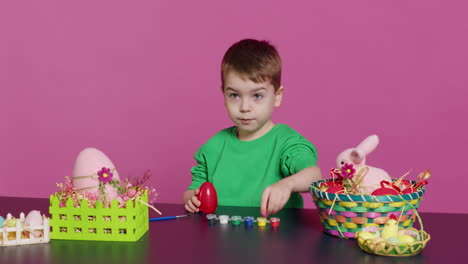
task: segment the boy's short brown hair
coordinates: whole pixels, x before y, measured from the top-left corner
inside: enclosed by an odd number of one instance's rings
[[[281,59],[275,47],[268,42],[251,39],[244,39],[232,45],[226,52],[222,60],[221,71],[222,89],[224,89],[224,84],[225,78],[228,72],[233,71],[250,80],[256,83],[270,81],[276,92],[281,85]]]

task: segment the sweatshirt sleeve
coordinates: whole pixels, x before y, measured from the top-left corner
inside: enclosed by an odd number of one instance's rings
[[[190,186],[189,185],[188,190],[192,190],[196,188],[199,188],[202,184],[208,180],[207,173],[207,167],[206,158],[204,152],[204,148],[205,144],[199,148],[197,152],[195,153],[194,158],[197,163],[197,165],[193,167],[192,167],[191,171],[192,175],[192,182]]]
[[[303,169],[308,167],[312,167],[317,165],[317,151],[314,145],[302,136],[298,135],[293,137],[288,138],[283,146],[280,161],[281,171],[284,176],[289,176],[295,174]]]

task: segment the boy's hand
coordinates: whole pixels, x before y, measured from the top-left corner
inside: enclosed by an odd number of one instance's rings
[[[274,214],[281,210],[286,203],[290,197],[292,189],[288,184],[282,181],[280,181],[267,187],[264,191],[262,195],[261,202],[260,212],[262,216],[266,217],[271,214]]]
[[[199,212],[199,208],[201,204],[196,195],[200,192],[199,188],[197,188],[193,190],[187,190],[184,195],[185,207],[185,208],[187,211],[192,213]]]

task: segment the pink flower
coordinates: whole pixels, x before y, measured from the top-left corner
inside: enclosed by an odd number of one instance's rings
[[[103,167],[98,173],[98,178],[101,182],[105,184],[111,181],[112,181],[113,173],[112,175],[111,169]]]
[[[136,196],[134,195],[138,192],[137,191],[133,189],[129,189],[127,193],[129,197],[131,197]]]
[[[125,202],[130,198],[126,195],[124,194],[121,194],[120,197],[124,203]]]
[[[98,196],[94,193],[90,192],[86,192],[85,195],[85,197],[89,200],[94,201],[98,200]]]
[[[341,170],[341,174],[343,178],[349,179],[353,177],[356,170],[354,169],[353,164],[351,164],[345,163]]]

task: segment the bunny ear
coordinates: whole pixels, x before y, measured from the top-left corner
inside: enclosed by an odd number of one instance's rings
[[[366,155],[370,153],[376,148],[379,143],[379,139],[377,135],[373,134],[375,135],[372,135],[363,140],[363,141],[355,148],[360,150]]]
[[[365,156],[363,152],[356,148],[351,151],[350,156],[352,162],[357,165],[358,164],[362,162],[364,160]]]

